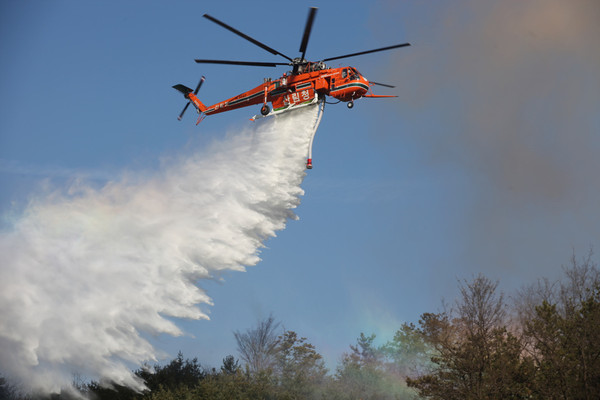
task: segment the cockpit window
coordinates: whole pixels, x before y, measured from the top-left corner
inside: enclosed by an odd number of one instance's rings
[[[343,69],[342,74],[342,78],[346,78],[347,76],[347,69]]]

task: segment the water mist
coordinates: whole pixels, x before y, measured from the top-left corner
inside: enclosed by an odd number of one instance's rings
[[[295,215],[292,210],[300,203],[308,144],[317,118],[317,107],[307,108],[261,121],[212,145],[209,149],[174,160],[150,177],[135,176],[108,183],[98,189],[81,183],[34,198],[9,230],[0,234],[0,368],[4,374],[25,384],[30,390],[48,393],[70,388],[74,373],[140,390],[145,386],[131,371],[145,361],[156,359],[158,352],[143,336],[160,334],[181,335],[181,331],[169,317],[208,319],[201,306],[211,305],[211,299],[202,288],[202,280],[215,278],[223,271],[240,271],[259,262],[259,252],[265,240],[276,235]]]

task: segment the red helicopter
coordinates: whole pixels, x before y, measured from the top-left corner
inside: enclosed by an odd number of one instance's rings
[[[334,57],[326,58],[316,62],[306,61],[305,55],[317,8],[310,8],[299,50],[302,56],[293,59],[207,14],[204,17],[271,53],[287,59],[287,63],[220,60],[196,59],[196,63],[223,64],[249,66],[274,67],[285,65],[292,65],[292,71],[283,74],[280,78],[275,80],[268,78],[260,85],[248,91],[207,107],[198,99],[197,94],[205,78],[203,76],[194,91],[180,83],[174,86],[189,101],[177,119],[181,119],[190,103],[194,105],[200,115],[198,123],[206,116],[257,104],[262,104],[260,112],[263,117],[283,112],[299,106],[313,104],[330,96],[347,103],[347,108],[352,108],[357,98],[381,98],[398,96],[367,94],[373,84],[393,88],[394,86],[369,81],[353,67],[328,68],[324,62],[409,46],[410,42]],[[272,105],[272,110],[268,105],[269,101]]]

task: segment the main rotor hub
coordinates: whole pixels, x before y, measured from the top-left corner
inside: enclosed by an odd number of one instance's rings
[[[292,65],[303,65],[308,63],[309,62],[305,59],[300,57],[297,57],[292,60]]]

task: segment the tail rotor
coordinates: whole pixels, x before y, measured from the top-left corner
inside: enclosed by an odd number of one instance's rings
[[[178,117],[176,118],[181,121],[182,118],[185,112],[189,106],[190,104],[189,100],[188,102],[184,107],[182,111]]]
[[[183,94],[185,98],[189,99],[189,94],[192,93],[192,89],[189,88],[181,84],[177,84],[179,85],[175,85],[172,87],[179,91]],[[193,91],[194,95],[197,95],[206,77],[202,76],[195,90]],[[188,101],[188,102],[184,107],[182,111],[178,116],[178,120],[181,120],[184,114],[189,106],[191,102],[192,101]]]

